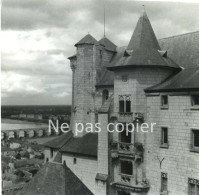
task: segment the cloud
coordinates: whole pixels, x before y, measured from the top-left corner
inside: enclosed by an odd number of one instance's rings
[[[76,51],[74,44],[89,32],[98,40],[102,38],[103,34],[103,12],[104,2],[97,0],[81,0],[77,1],[65,0],[4,0],[2,7],[2,104],[71,104],[71,79],[72,74],[67,57],[73,55]],[[168,2],[144,2],[149,17],[154,30],[158,38],[166,37],[170,36],[199,30],[199,4],[170,3]],[[127,1],[106,1],[106,34],[116,45],[121,46],[127,45],[129,41],[141,12],[143,2]]]

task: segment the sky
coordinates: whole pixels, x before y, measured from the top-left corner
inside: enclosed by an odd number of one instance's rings
[[[102,0],[8,0],[4,0],[2,4],[2,12],[1,51],[1,101],[2,105],[67,105],[71,104],[72,79],[72,73],[70,67],[70,61],[66,58],[76,53],[74,45],[89,32],[94,37],[99,41],[103,36],[103,28],[104,24],[103,11],[104,4]],[[148,1],[142,2],[136,2],[132,0],[124,0],[120,1],[114,0],[105,0],[106,14],[106,37],[108,38],[118,46],[127,46],[139,17],[143,10],[142,4],[145,4],[145,9],[150,20],[157,38],[162,38],[182,34],[199,30],[199,3],[161,2]]]

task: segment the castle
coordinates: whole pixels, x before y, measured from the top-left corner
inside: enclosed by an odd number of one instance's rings
[[[199,31],[157,40],[145,11],[140,17],[127,47],[118,47],[105,36],[99,42],[89,34],[75,44],[77,51],[75,55],[69,57],[72,73],[72,96],[71,131],[55,139],[44,144],[46,146],[45,155],[46,166],[51,166],[48,171],[54,171],[53,181],[58,177],[60,181],[55,184],[60,185],[62,180],[58,175],[59,169],[52,168],[60,165],[60,172],[63,171],[63,165],[73,173],[79,182],[65,183],[67,189],[67,184],[75,189],[70,191],[70,195],[74,194],[117,195],[188,195],[195,195],[199,193]],[[152,132],[135,131],[127,134],[125,130],[119,133],[114,130],[112,134],[106,130],[109,123],[116,124],[132,123],[140,126],[144,123],[156,123]],[[101,123],[102,132],[92,133],[83,132],[75,134],[75,123],[93,123]],[[47,180],[46,188],[53,188],[49,178],[43,180],[44,184]],[[69,194],[63,188],[61,192],[55,186],[57,194]],[[35,191],[37,185],[33,182],[28,188]],[[42,194],[38,186],[37,194]],[[49,189],[48,194],[53,194]],[[77,188],[80,192],[74,192]],[[150,128],[145,125],[145,129]],[[67,173],[64,177],[68,178]]]

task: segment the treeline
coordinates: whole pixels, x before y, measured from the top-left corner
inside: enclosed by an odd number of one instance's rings
[[[40,114],[49,116],[52,115],[70,115],[71,111],[71,106],[69,105],[39,105],[31,106],[33,105],[21,106],[22,105],[18,106],[14,105],[15,106],[6,106],[2,105],[1,108],[1,114],[2,118],[8,118],[12,116],[10,115],[27,114]]]

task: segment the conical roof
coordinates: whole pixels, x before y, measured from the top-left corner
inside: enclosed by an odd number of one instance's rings
[[[92,36],[89,34],[87,34],[87,35],[80,40],[80,41],[75,44],[75,46],[84,44],[93,45],[98,45],[99,44],[97,40]]]
[[[156,66],[163,67],[175,68],[179,69],[180,67],[172,60],[167,56],[167,51],[162,51],[160,47],[158,42],[151,25],[146,13],[145,11],[140,17],[137,24],[135,29],[128,46],[126,50],[124,51],[122,55],[115,55],[112,59],[110,63],[107,67],[107,68],[111,70],[112,69],[130,66],[143,66],[158,67]]]
[[[160,50],[160,47],[156,37],[149,20],[147,15],[145,11],[141,16],[138,21],[135,29],[128,46],[127,49],[128,50],[135,50],[133,51],[140,49],[153,49]]]
[[[111,51],[116,52],[116,48],[117,46],[111,41],[106,37],[104,37],[99,41],[100,45],[101,45],[105,47],[105,49]]]

